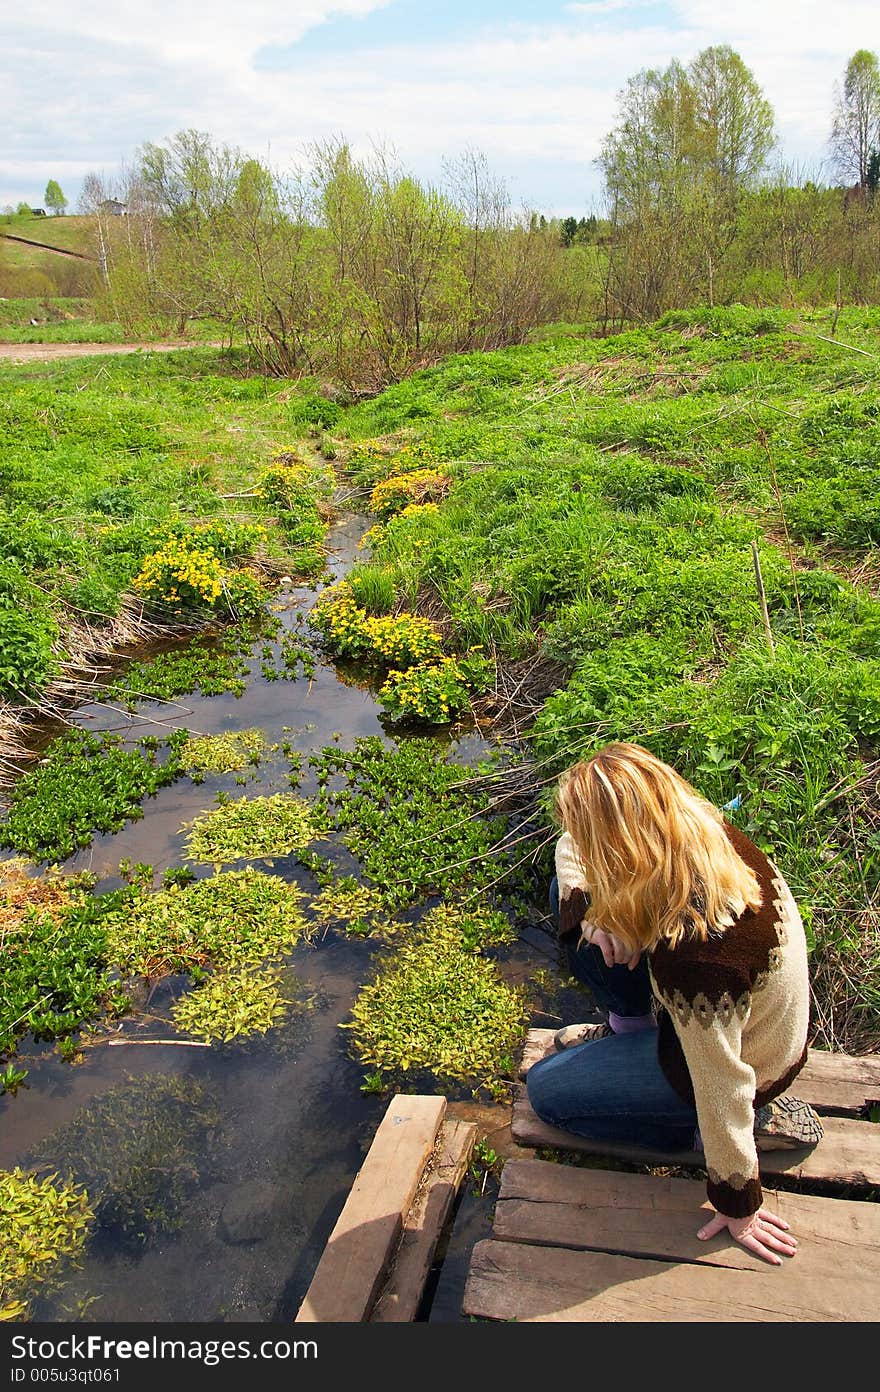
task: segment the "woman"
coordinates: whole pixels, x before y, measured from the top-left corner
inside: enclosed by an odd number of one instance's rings
[[[787,1223],[763,1208],[756,1149],[774,1145],[815,1144],[823,1130],[808,1104],[782,1095],[806,1061],[809,1002],[806,943],[800,915],[787,885],[771,861],[670,767],[637,744],[611,744],[562,776],[556,810],[563,829],[556,851],[559,926],[574,974],[589,986],[609,1023],[566,1027],[556,1035],[557,1051],[533,1066],[527,1076],[528,1099],[544,1121],[586,1137],[669,1150],[703,1149],[714,1216],[697,1234],[705,1240],[726,1228],[745,1247],[775,1265],[797,1249]]]

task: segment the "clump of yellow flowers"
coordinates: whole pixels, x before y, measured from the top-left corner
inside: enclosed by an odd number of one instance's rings
[[[438,662],[421,664],[404,670],[392,670],[378,693],[378,701],[392,718],[416,720],[436,724],[446,724],[467,708],[472,692],[485,690],[491,672],[490,663],[474,649],[462,658],[444,656]]]
[[[368,662],[385,667],[407,667],[430,660],[438,660],[442,655],[442,640],[437,630],[424,618],[411,614],[373,616],[357,605],[350,588],[344,581],[325,590],[312,612],[311,621],[323,635],[328,648],[339,656]]]
[[[133,583],[134,590],[146,599],[159,604],[178,614],[188,609],[215,606],[223,591],[224,568],[220,559],[210,547],[192,542],[183,537],[173,535],[166,538],[159,547],[145,558],[142,568]]]
[[[382,518],[387,518],[411,503],[420,504],[443,497],[452,481],[448,474],[436,469],[418,469],[410,473],[392,475],[376,484],[371,493],[370,500],[371,510]]]

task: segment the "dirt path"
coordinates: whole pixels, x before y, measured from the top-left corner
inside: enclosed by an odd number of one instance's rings
[[[194,347],[221,347],[221,343],[203,343],[195,344],[190,340],[134,343],[24,343],[20,344],[0,343],[0,360],[9,360],[15,363],[26,363],[32,361],[45,361],[89,355],[123,354],[141,352],[165,352]]]

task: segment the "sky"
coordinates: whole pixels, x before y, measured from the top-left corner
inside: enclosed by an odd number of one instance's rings
[[[303,164],[310,143],[342,135],[359,155],[379,146],[393,150],[406,170],[427,181],[441,181],[444,162],[472,149],[484,153],[494,174],[504,180],[514,203],[559,216],[601,210],[601,180],[594,162],[603,137],[614,124],[617,93],[639,69],[688,60],[707,45],[729,43],[751,68],[776,112],[780,158],[816,177],[824,174],[834,86],[856,48],[880,49],[880,11],[875,0],[729,0],[453,0],[136,0],[10,0],[0,8],[0,207],[22,201],[42,206],[47,179],[57,178],[74,212],[83,176],[91,170],[111,177],[147,141],[159,143],[186,127],[202,130],[282,169]]]

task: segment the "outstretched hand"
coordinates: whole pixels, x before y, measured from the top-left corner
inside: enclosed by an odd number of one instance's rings
[[[583,920],[582,929],[586,940],[601,951],[606,966],[610,968],[616,965],[626,964],[629,970],[633,970],[638,964],[641,957],[641,950],[630,947],[614,935],[600,928],[590,924],[588,920]]]
[[[707,1240],[726,1228],[739,1243],[758,1256],[774,1265],[782,1265],[782,1256],[793,1257],[799,1244],[790,1232],[788,1223],[763,1208],[746,1218],[729,1217],[717,1212],[713,1217],[697,1234],[699,1239]]]

